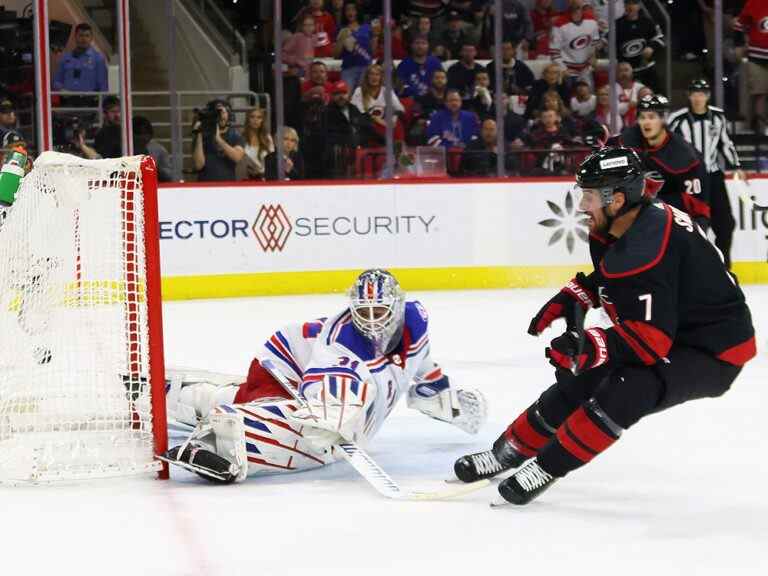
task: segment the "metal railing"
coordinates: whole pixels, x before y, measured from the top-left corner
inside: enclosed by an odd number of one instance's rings
[[[232,25],[228,18],[212,0],[186,0],[182,3],[199,19],[201,24],[206,24],[205,28],[214,40],[225,47],[230,52],[239,56],[239,62],[231,62],[231,64],[239,64],[245,67],[248,63],[247,45],[244,38]]]

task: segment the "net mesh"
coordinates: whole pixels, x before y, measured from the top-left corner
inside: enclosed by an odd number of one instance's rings
[[[25,483],[124,475],[160,469],[153,457],[149,364],[141,157],[93,161],[48,152],[39,158],[32,172],[25,177],[15,203],[8,211],[0,229],[0,450],[0,482]]]

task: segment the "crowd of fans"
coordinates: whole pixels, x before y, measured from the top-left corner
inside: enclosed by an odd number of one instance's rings
[[[432,146],[445,148],[448,172],[455,175],[496,174],[496,70],[495,53],[501,58],[501,99],[506,171],[513,173],[558,174],[568,172],[590,147],[635,122],[635,108],[642,91],[658,90],[654,58],[663,41],[659,27],[640,11],[639,0],[616,0],[617,47],[623,61],[618,66],[616,91],[619,114],[616,124],[610,126],[610,94],[607,71],[597,69],[596,60],[607,51],[608,10],[605,0],[502,0],[502,45],[494,51],[494,2],[487,0],[421,0],[401,5],[392,29],[393,60],[398,61],[393,72],[393,133],[397,157],[413,146]],[[383,38],[380,2],[308,0],[289,22],[283,43],[286,121],[303,139],[299,149],[305,160],[304,178],[332,178],[377,174],[383,165],[386,127],[384,73],[381,63]],[[545,60],[539,79],[526,61]]]
[[[505,170],[510,174],[567,174],[591,147],[636,122],[636,104],[644,95],[660,90],[655,60],[665,41],[659,28],[638,0],[502,0],[502,46],[494,48],[494,0],[394,0],[391,44],[393,61],[392,130],[398,167],[408,170],[408,151],[420,146],[443,149],[449,175],[495,175],[498,133],[503,133]],[[383,8],[381,0],[285,0],[283,42],[285,126],[276,129],[263,108],[236,115],[226,100],[213,100],[206,108],[213,122],[194,121],[192,133],[191,162],[199,180],[266,180],[277,178],[276,132],[283,143],[285,178],[312,179],[377,176],[384,166],[386,137]],[[106,58],[93,46],[94,32],[87,23],[75,27],[75,49],[60,55],[53,78],[54,91],[108,92]],[[101,99],[103,124],[90,142],[79,132],[73,145],[86,158],[120,156],[120,106],[116,96]],[[134,117],[134,147],[152,154],[161,165],[161,179],[173,178],[167,150],[153,138],[153,127],[147,118]],[[619,117],[610,118],[611,96],[607,70],[596,62],[607,55],[609,2],[615,5],[617,54],[615,94]],[[694,33],[690,38],[676,41],[675,50],[683,57],[704,49]],[[496,57],[501,58],[501,127],[497,126]],[[12,129],[6,121],[12,102],[0,103],[0,137]],[[706,15],[707,0],[674,0],[673,13],[693,3]],[[764,98],[755,105],[758,112],[764,108]]]

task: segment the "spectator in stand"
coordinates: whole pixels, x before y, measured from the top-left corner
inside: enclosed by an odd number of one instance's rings
[[[341,78],[352,90],[356,88],[363,73],[372,62],[371,41],[371,27],[368,23],[360,23],[357,5],[353,2],[347,2],[344,6],[344,19],[345,27],[340,30],[337,36],[337,41],[334,53],[336,57],[340,57],[342,61]]]
[[[656,90],[658,89],[658,81],[654,57],[655,50],[664,46],[664,38],[659,26],[642,13],[639,0],[626,0],[626,11],[624,16],[617,21],[616,32],[616,41],[618,58],[629,63],[633,69],[634,77]]]
[[[344,25],[344,6],[348,0],[330,0],[329,11],[334,20],[337,32],[337,39],[338,37],[338,32]]]
[[[748,0],[733,25],[735,30],[742,33],[746,40],[748,59],[747,66],[748,90],[752,100],[753,111],[752,120],[753,130],[768,134],[768,6],[764,0]]]
[[[617,115],[616,122],[617,122],[615,130],[611,130],[610,111],[610,91],[609,86],[605,85],[600,88],[596,91],[597,99],[597,105],[594,114],[594,119],[601,124],[607,127],[611,135],[619,134],[624,129],[624,123],[621,114]]]
[[[371,49],[374,59],[380,61],[384,61],[384,36],[383,32],[382,19],[378,18],[371,19]],[[399,26],[395,26],[393,21],[392,40],[392,56],[393,60],[401,60],[407,56],[407,52],[404,47],[403,42],[402,30]]]
[[[424,36],[428,41],[429,45],[433,45],[437,43],[437,37],[435,37],[432,28],[432,22],[430,18],[425,16],[417,17],[415,24],[410,26],[408,29],[407,37],[407,41],[408,46],[411,46],[413,39],[417,36]]]
[[[530,91],[526,107],[525,116],[530,119],[533,118],[535,111],[540,108],[543,96],[547,91],[554,90],[558,93],[563,101],[569,100],[569,91],[562,80],[562,72],[560,66],[553,63],[548,65],[543,69],[541,78],[535,81]]]
[[[539,58],[550,59],[550,39],[553,19],[559,14],[552,8],[552,0],[536,0],[535,7],[530,13],[535,38],[533,47],[529,52],[529,58],[534,59]]]
[[[408,140],[411,145],[420,145],[426,143],[426,133],[428,121],[433,113],[444,108],[447,89],[447,75],[443,68],[435,71],[432,77],[432,82],[429,91],[425,94],[416,98],[416,104],[414,107],[414,119],[411,123],[410,129],[408,135]]]
[[[570,108],[574,116],[583,117],[589,116],[596,109],[596,97],[592,92],[590,85],[585,82],[581,81],[576,84],[574,94],[570,101]]]
[[[639,92],[645,85],[634,80],[632,65],[626,62],[620,62],[617,66],[617,82],[616,89],[618,101],[618,110],[625,125],[635,124],[637,104],[639,100]]]
[[[553,110],[557,112],[562,128],[572,135],[576,132],[576,127],[572,118],[571,112],[567,107],[557,91],[551,90],[544,94],[542,101],[542,105],[539,111],[539,115],[544,111],[549,110]]]
[[[265,176],[265,159],[268,154],[275,151],[274,143],[266,119],[266,111],[261,108],[254,108],[247,112],[245,126],[242,133],[244,144],[244,156],[237,168],[237,180],[250,179],[263,180]]]
[[[463,176],[481,176],[485,177],[497,175],[497,126],[495,120],[488,118],[483,121],[480,130],[480,137],[469,143],[462,153],[459,174]],[[508,174],[511,170],[510,157],[505,154],[506,170]]]
[[[369,129],[363,131],[364,136],[362,143],[368,145],[382,145],[386,143],[385,98],[385,90],[383,84],[383,68],[377,64],[373,64],[367,69],[362,78],[361,83],[352,95],[351,102],[368,120],[363,126]],[[403,140],[404,136],[403,127],[398,117],[402,116],[406,112],[397,95],[392,91],[392,106],[396,124],[394,132],[395,140]]]
[[[527,54],[535,39],[531,17],[528,8],[519,0],[502,0],[502,38],[506,41],[513,41],[523,55]],[[482,20],[482,26],[481,45],[486,46],[492,46],[494,37],[494,2],[488,2]]]
[[[333,84],[327,80],[327,67],[322,61],[315,61],[310,65],[308,78],[302,83],[301,88],[302,101],[305,103],[316,101],[320,101],[326,105],[330,100],[330,95]]]
[[[333,58],[333,49],[336,38],[337,29],[336,22],[332,14],[324,10],[324,0],[309,0],[308,6],[303,9],[299,14],[297,19],[300,24],[306,15],[313,17],[315,23],[316,33],[314,52],[315,57],[322,58]]]
[[[79,131],[77,135],[77,145],[84,158],[89,159],[112,158],[120,158],[122,154],[121,112],[120,101],[118,97],[110,95],[105,97],[102,102],[103,122],[101,127],[95,135],[94,148],[90,147],[85,141],[85,134],[83,130]]]
[[[572,0],[570,10],[566,13],[561,15],[553,21],[552,35],[550,43],[550,53],[554,62],[565,67],[565,80],[567,85],[572,85],[578,80],[584,80],[594,87],[593,70],[593,64],[596,57],[596,52],[601,43],[599,28],[594,18],[585,14],[584,0]]]
[[[198,181],[231,181],[236,179],[236,167],[245,154],[243,137],[231,125],[232,114],[229,104],[225,101],[216,99],[209,102],[206,108],[208,114],[215,113],[218,121],[211,127],[203,125],[198,118],[193,125],[193,165],[198,172]]]
[[[309,68],[315,57],[315,44],[316,40],[315,27],[315,19],[310,15],[305,15],[300,22],[300,31],[298,31],[285,41],[283,45],[283,60],[288,66],[288,73],[295,76],[304,77],[308,76]]]
[[[60,61],[53,79],[53,91],[94,92],[108,92],[108,74],[106,61],[103,55],[93,47],[93,32],[91,26],[86,23],[80,23],[75,28],[75,49],[70,52],[65,53]]]
[[[173,169],[170,155],[166,148],[154,139],[154,132],[152,124],[146,117],[140,116],[134,116],[132,120],[134,152],[137,155],[150,155],[154,160],[157,168],[158,178],[159,182],[170,182],[174,180]]]
[[[442,146],[446,148],[464,148],[474,139],[478,137],[479,127],[478,119],[475,114],[461,109],[462,105],[462,99],[460,93],[456,90],[449,90],[446,95],[445,108],[436,112],[430,117],[427,129],[428,144],[434,146]]]
[[[460,54],[462,46],[466,43],[471,43],[463,29],[463,20],[458,11],[452,11],[448,14],[447,21],[447,27],[443,32],[438,43],[443,46],[445,50],[445,59],[457,59]]]
[[[354,165],[353,159],[354,149],[361,144],[361,137],[369,127],[370,122],[355,106],[351,105],[348,85],[343,81],[339,81],[334,86],[332,93],[332,101],[323,111],[321,129],[326,141],[324,149],[324,163],[328,176],[334,178],[350,176],[350,167]]]
[[[444,27],[444,16],[446,9],[447,0],[409,0],[407,10],[408,15],[415,19],[417,18],[426,17],[431,20],[431,27],[434,34],[439,35]]]
[[[562,150],[570,145],[572,137],[561,125],[559,114],[555,110],[547,109],[540,114],[539,118],[525,135],[524,140],[528,147],[540,150],[550,150],[554,152],[539,152],[536,156],[536,166],[533,173],[543,175],[548,174],[561,175],[566,173],[567,159],[565,155],[557,152]]]
[[[23,137],[17,130],[17,119],[15,110],[15,106],[10,99],[4,98],[0,103],[0,148],[7,148],[11,145],[17,142],[24,141]]]
[[[535,76],[531,70],[524,61],[515,58],[517,47],[513,41],[504,41],[501,46],[502,58],[502,92],[509,95],[527,95],[531,89],[535,81]],[[495,60],[492,60],[487,66],[491,89],[495,90],[496,86],[495,77]]]
[[[586,0],[585,5],[585,9],[590,8],[594,17],[598,24],[601,34],[606,38],[609,28],[609,3],[614,3],[614,20],[616,21],[625,15],[625,0]]]
[[[299,138],[298,134],[294,128],[286,126],[282,128],[283,138],[283,158],[284,180],[299,180],[304,178],[304,162],[303,157],[299,149]],[[277,149],[265,156],[265,172],[267,180],[278,180]]]
[[[426,36],[418,35],[411,40],[411,55],[401,61],[397,68],[396,74],[402,86],[401,96],[418,98],[428,93],[434,71],[443,69],[440,60],[429,54],[429,44]]]
[[[487,71],[483,70],[476,74],[473,94],[473,98],[464,102],[464,109],[475,113],[480,121],[482,121],[487,118],[495,118],[496,114],[492,89],[490,85],[489,75]]]
[[[416,101],[418,106],[419,116],[427,118],[434,112],[444,108],[445,102],[445,98],[447,91],[447,74],[442,68],[435,71],[432,77],[431,85],[427,93],[421,96],[417,97]]]
[[[461,49],[459,61],[453,64],[448,70],[448,84],[449,88],[459,91],[463,100],[470,100],[473,96],[476,73],[486,69],[475,61],[477,51],[475,46],[470,43],[465,43]]]

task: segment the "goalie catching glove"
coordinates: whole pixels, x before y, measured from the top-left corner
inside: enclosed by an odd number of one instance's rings
[[[430,383],[421,383],[411,386],[408,392],[407,401],[408,407],[418,410],[432,418],[452,424],[470,434],[476,434],[485,422],[487,415],[487,403],[484,396],[479,390],[471,389],[453,389],[449,384],[448,377],[444,376],[441,380]]]
[[[548,301],[532,319],[528,329],[529,335],[538,336],[556,320],[563,317],[566,321],[567,330],[573,330],[575,326],[574,307],[579,305],[586,312],[590,307],[599,307],[599,301],[593,288],[593,279],[592,275],[586,277],[583,273],[579,273],[564,286],[561,291]]]

